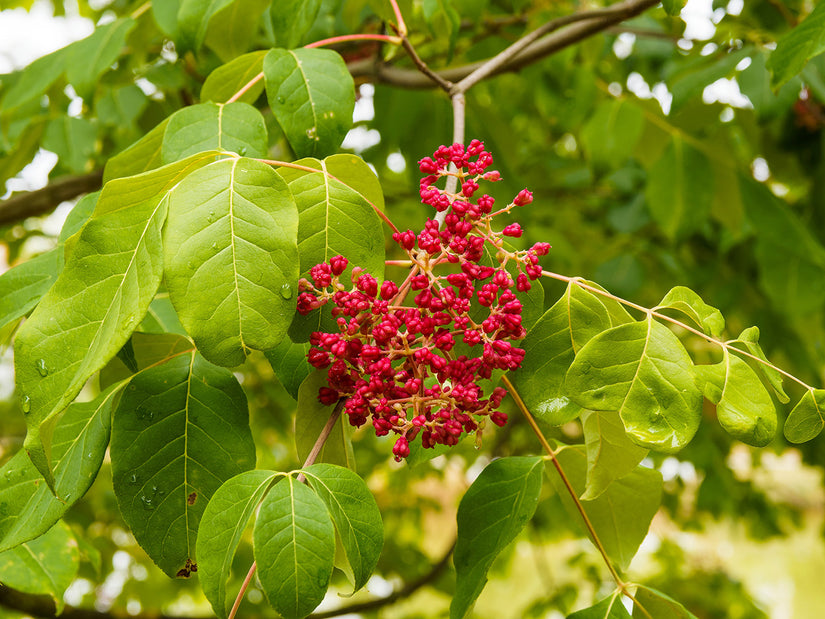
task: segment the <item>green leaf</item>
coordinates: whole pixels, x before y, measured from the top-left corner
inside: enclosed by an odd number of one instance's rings
[[[42,146],[58,155],[60,164],[70,171],[76,173],[81,173],[87,171],[88,164],[95,151],[98,131],[95,123],[85,119],[66,116],[62,116],[53,120],[47,125],[43,139]]]
[[[811,440],[820,434],[825,424],[825,389],[808,389],[790,413],[785,422],[784,435],[791,443],[801,443]]]
[[[91,99],[99,77],[112,66],[119,57],[126,43],[127,36],[136,25],[136,21],[130,17],[125,17],[95,28],[94,32],[88,37],[74,43],[70,46],[66,66],[67,79],[79,96],[87,100]]]
[[[158,566],[170,576],[188,577],[197,568],[195,548],[198,524],[210,499],[223,482],[255,466],[255,449],[248,421],[246,397],[234,376],[227,370],[213,366],[193,352],[139,372],[132,380],[113,416],[111,451],[113,483],[121,513],[141,546]]]
[[[215,51],[222,60],[227,61],[245,52],[252,46],[261,16],[272,4],[272,0],[233,0],[229,5],[216,12],[208,24],[205,41],[208,46]]]
[[[541,490],[542,474],[542,459],[538,457],[508,457],[495,460],[487,466],[469,488],[460,502],[457,514],[458,533],[454,555],[456,574],[456,589],[450,608],[450,619],[460,619],[465,617],[480,594],[487,580],[487,573],[495,558],[519,533],[535,511]]]
[[[512,375],[518,391],[528,408],[540,419],[550,425],[561,425],[577,417],[582,408],[570,400],[562,389],[564,377],[577,351],[598,333],[632,319],[620,305],[611,299],[598,295],[584,288],[575,281],[571,281],[564,294],[539,320],[528,333],[520,345],[525,351],[525,358],[520,369]],[[585,284],[602,289],[591,282],[581,281]]]
[[[722,363],[711,366],[703,366],[703,375],[708,381],[703,392],[710,401],[717,405],[717,417],[723,428],[734,438],[753,446],[764,447],[774,438],[777,425],[776,411],[770,395],[750,365],[726,348]]]
[[[321,170],[325,169],[326,173],[359,195],[373,208],[383,211],[385,207],[383,191],[378,178],[368,164],[359,156],[347,153],[339,153],[325,158],[322,162],[311,160],[305,161],[304,165]]]
[[[296,619],[306,616],[323,600],[332,573],[335,550],[335,533],[327,508],[318,496],[303,484],[288,476],[285,480],[275,485],[265,498],[260,508],[253,535],[255,558],[262,587],[271,605],[286,619]]]
[[[675,16],[679,15],[682,9],[685,5],[687,0],[663,0],[663,7],[666,13],[670,16]]]
[[[93,193],[83,196],[74,206],[67,216],[59,235],[58,242],[63,245],[82,228],[90,218],[96,207],[100,192],[98,191]]]
[[[151,8],[153,17],[160,30],[173,39],[178,39],[178,16],[181,0],[165,0],[162,2],[151,2]]]
[[[165,283],[180,320],[206,359],[223,367],[242,364],[251,349],[266,350],[275,347],[285,335],[294,314],[298,275],[298,214],[289,189],[281,178],[266,164],[247,158],[220,160],[193,173],[183,180],[170,198],[168,222],[164,231]]]
[[[738,75],[736,79],[741,91],[751,102],[760,121],[766,121],[771,120],[784,113],[793,105],[799,95],[802,84],[800,79],[792,79],[783,85],[775,95],[771,88],[771,75],[767,68],[767,59],[771,52],[763,51],[758,51],[751,56],[751,64]]]
[[[631,155],[642,134],[644,123],[644,116],[641,108],[625,99],[611,99],[600,104],[582,129],[581,138],[582,144],[589,158],[598,165],[613,168],[621,166]]]
[[[822,53],[825,49],[825,5],[818,4],[813,10],[802,22],[779,39],[767,62],[767,68],[771,71],[773,89],[777,90],[803,69],[809,59]]]
[[[173,358],[194,351],[194,345],[188,338],[168,333],[158,334],[151,334],[134,332],[129,341],[132,349],[134,363],[138,369],[134,370],[129,368],[123,362],[120,354],[109,362],[99,373],[99,380],[101,387],[107,386],[131,377],[134,373],[152,366],[161,364]]]
[[[300,385],[313,370],[312,366],[308,363],[306,355],[310,347],[309,343],[294,343],[287,336],[274,348],[264,352],[278,379],[290,395],[297,400],[299,391]]]
[[[662,618],[673,619],[697,619],[697,617],[688,611],[683,605],[657,590],[649,587],[639,586],[634,596],[636,601],[633,611],[632,617],[635,619],[649,619],[650,616],[656,619]]]
[[[20,330],[15,341],[15,367],[17,384],[27,416],[26,449],[49,485],[54,485],[49,460],[49,432],[55,416],[74,399],[88,379],[105,365],[121,348],[142,319],[161,281],[161,229],[166,218],[167,194],[186,174],[204,164],[213,154],[207,153],[145,174],[109,182],[102,192],[93,216],[74,239],[74,247],[60,276]]]
[[[327,507],[342,543],[348,561],[354,576],[354,590],[358,590],[365,585],[377,564],[383,544],[383,524],[380,511],[373,496],[362,479],[349,469],[328,464],[318,463],[303,470],[309,485]]]
[[[151,333],[160,334],[167,333],[181,335],[188,338],[188,334],[181,324],[167,293],[163,293],[156,296],[151,303],[145,317],[138,330],[145,333]]]
[[[334,405],[326,406],[317,401],[319,388],[327,385],[327,372],[323,370],[315,370],[304,380],[299,389],[295,423],[295,442],[299,461],[305,461],[334,409]],[[344,413],[336,422],[329,437],[325,442],[315,462],[333,464],[355,470],[355,460],[351,442],[349,424]]]
[[[162,159],[164,163],[170,163],[200,152],[210,150],[219,150],[236,153],[242,156],[262,158],[268,154],[268,139],[264,120],[259,111],[246,103],[237,102],[229,104],[204,103],[183,108],[171,116],[165,132],[162,148]]]
[[[178,40],[179,47],[184,51],[190,49],[197,51],[202,45],[206,36],[210,20],[220,11],[236,0],[180,0],[180,5],[177,16]]]
[[[679,340],[668,328],[648,317],[646,320],[622,325],[601,333],[588,342],[577,355],[566,376],[564,388],[571,399],[582,407],[602,411],[618,411],[628,433],[634,441],[645,447],[667,453],[678,451],[691,440],[700,423],[702,407],[702,394],[695,384],[692,361]]]
[[[587,500],[596,499],[614,480],[631,473],[647,454],[647,450],[635,444],[628,436],[618,414],[614,412],[584,411],[581,416],[587,457],[587,477],[586,488],[581,498]]]
[[[54,602],[57,614],[61,613],[64,607],[63,594],[75,579],[79,566],[79,553],[77,543],[68,526],[61,522],[41,536],[16,548],[0,553],[0,583],[24,593],[50,596]]]
[[[5,185],[6,181],[12,178],[20,172],[24,167],[30,163],[39,150],[40,146],[40,141],[44,130],[45,122],[41,117],[28,124],[19,139],[14,145],[9,155],[4,157],[0,157],[0,186]]]
[[[90,402],[72,404],[56,424],[52,451],[57,497],[51,493],[25,451],[18,452],[0,470],[0,553],[40,536],[57,523],[71,506],[85,494],[96,477],[105,455],[109,440],[111,407],[123,383],[111,387]]]
[[[202,516],[197,536],[198,576],[204,594],[210,602],[216,614],[222,618],[228,616],[226,589],[234,556],[242,535],[251,517],[268,489],[280,478],[280,474],[271,471],[259,470],[252,470],[237,475],[223,483],[210,500]]]
[[[630,616],[622,603],[620,594],[615,593],[611,597],[606,598],[592,607],[578,611],[568,616],[567,619],[630,619]]]
[[[647,534],[650,524],[660,505],[662,490],[662,475],[656,470],[638,466],[632,472],[615,480],[595,499],[580,501],[610,559],[623,570],[627,569],[633,557]],[[582,496],[586,487],[587,458],[583,446],[566,446],[557,453],[558,461],[577,495]],[[581,517],[554,466],[548,464],[547,468],[552,484],[573,521],[579,524]]]
[[[164,136],[170,118],[167,118],[136,142],[115,156],[108,160],[104,169],[103,183],[106,183],[114,179],[136,175],[160,167],[163,163],[161,155]]]
[[[765,378],[772,388],[778,400],[783,403],[789,402],[789,397],[784,390],[782,384],[782,375],[773,365],[768,365],[768,361],[759,343],[760,332],[757,326],[753,326],[742,331],[737,339],[730,342],[735,348],[739,348],[764,361],[765,363],[754,363],[752,364],[757,373]]]
[[[650,169],[645,195],[652,216],[666,235],[672,240],[683,238],[699,229],[705,222],[710,212],[714,195],[713,170],[706,156],[676,136],[660,158]]]
[[[136,84],[131,84],[121,87],[113,88],[95,102],[99,120],[104,124],[124,129],[133,127],[148,103],[148,98]]]
[[[691,289],[678,285],[670,290],[654,310],[671,309],[678,311],[687,317],[706,334],[717,338],[721,336],[725,326],[724,318],[719,310],[707,304]]]
[[[299,45],[315,20],[322,3],[321,0],[279,0],[277,5],[273,4],[271,11],[271,21],[276,43],[279,47],[290,49]]]
[[[57,247],[45,253],[17,265],[0,275],[0,327],[5,326],[24,316],[36,306],[51,287],[57,278],[63,266],[63,252],[61,247]]]
[[[4,95],[0,107],[3,115],[9,114],[18,108],[40,97],[58,80],[65,70],[69,47],[64,47],[35,60],[21,71],[16,82]]]
[[[321,157],[335,153],[352,125],[355,95],[353,80],[340,54],[330,50],[309,48],[295,50],[273,49],[265,57],[263,66],[269,103],[291,147],[298,157]]]
[[[264,57],[267,51],[255,51],[238,57],[227,63],[220,66],[211,72],[204,83],[200,93],[201,101],[213,101],[217,103],[224,103],[238,92],[255,77],[262,72]],[[250,104],[254,104],[263,91],[264,87],[263,79],[261,79],[241,96],[238,101]]]

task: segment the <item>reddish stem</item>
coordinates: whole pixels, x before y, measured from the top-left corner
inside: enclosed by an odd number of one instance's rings
[[[236,101],[242,96],[258,82],[265,77],[262,71],[254,77],[237,92],[226,102],[227,104],[232,103]]]
[[[341,42],[364,40],[374,40],[387,42],[395,44],[401,44],[401,39],[398,37],[390,35],[368,34],[354,34],[350,35],[343,35],[321,40],[305,45],[304,48],[316,48]]]

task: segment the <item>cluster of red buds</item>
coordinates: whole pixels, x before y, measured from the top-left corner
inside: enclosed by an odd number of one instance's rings
[[[313,332],[308,360],[316,368],[328,368],[328,385],[319,390],[319,400],[329,406],[345,396],[345,411],[352,425],[361,426],[370,419],[377,435],[398,434],[393,450],[397,461],[409,455],[409,443],[420,435],[425,449],[438,444],[455,445],[464,432],[481,434],[487,417],[498,426],[505,424],[508,415],[498,410],[507,391],[498,386],[486,397],[478,381],[491,378],[493,371],[519,369],[525,352],[511,343],[525,336],[518,292],[526,292],[541,274],[538,257],[550,251],[548,243],[537,243],[530,250],[512,251],[505,246],[504,237],[519,237],[523,232],[517,223],[494,232],[491,221],[496,216],[532,202],[532,194],[525,189],[507,206],[493,213],[494,199],[486,194],[473,199],[482,180],[499,181],[498,171],[486,171],[493,159],[480,141],[474,139],[467,148],[460,144],[442,146],[418,165],[424,175],[420,185],[421,200],[443,215],[429,220],[417,235],[411,230],[395,233],[392,238],[408,253],[411,270],[400,287],[390,280],[380,283],[358,266],[351,270],[351,287],[340,281],[349,261],[341,255],[310,269],[311,282],[302,278],[297,310],[304,315],[331,301],[339,329],[337,333]],[[437,180],[452,177],[457,193],[436,187]],[[412,305],[406,301],[413,292]]]

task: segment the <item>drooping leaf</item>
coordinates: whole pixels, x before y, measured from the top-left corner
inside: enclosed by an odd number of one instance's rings
[[[309,485],[326,505],[338,533],[354,577],[354,590],[358,590],[365,585],[376,566],[383,546],[383,524],[380,511],[373,496],[362,479],[349,469],[328,464],[318,463],[303,470]]]
[[[748,363],[725,347],[723,351],[723,362],[713,366],[703,366],[703,375],[707,381],[704,390],[706,397],[717,406],[717,417],[723,428],[736,439],[751,445],[762,447],[768,444],[774,437],[777,426],[776,410],[768,392],[757,375]]]
[[[630,614],[628,613],[621,600],[621,595],[615,594],[610,597],[606,598],[595,605],[589,608],[578,611],[568,616],[567,619],[630,619]]]
[[[705,333],[714,337],[719,337],[724,330],[725,324],[724,318],[719,310],[706,304],[692,289],[678,285],[670,290],[654,310],[667,309],[677,310],[686,316]]]
[[[198,568],[195,554],[198,524],[210,499],[223,482],[255,466],[255,449],[249,425],[246,398],[234,375],[227,370],[212,365],[195,353],[189,353],[142,371],[133,378],[113,416],[111,451],[113,483],[121,513],[141,546],[158,566],[170,576],[187,577]]]
[[[656,470],[638,466],[632,472],[611,482],[597,498],[580,501],[609,557],[623,570],[627,569],[648,531],[651,522],[660,505],[662,489],[662,475]],[[557,458],[575,492],[580,496],[585,492],[587,472],[587,457],[583,446],[566,446],[557,453]],[[581,517],[554,466],[548,463],[547,470],[552,483],[573,521],[580,524]]]
[[[232,158],[216,162],[188,176],[170,198],[168,222],[164,231],[165,283],[180,320],[206,359],[228,367],[242,364],[251,349],[268,350],[277,345],[285,335],[294,314],[298,275],[298,213],[290,192],[283,180],[266,164],[247,158]]]
[[[87,100],[91,100],[98,78],[113,65],[120,55],[125,44],[127,36],[136,25],[136,21],[130,17],[124,17],[95,28],[94,32],[88,37],[70,45],[66,66],[67,79],[79,96]]]
[[[671,240],[682,238],[699,229],[705,222],[712,206],[714,193],[713,170],[706,156],[676,135],[658,162],[650,170],[645,195],[651,214],[662,230]]]
[[[825,6],[818,4],[813,10],[802,22],[779,39],[767,62],[767,68],[772,72],[772,86],[776,90],[800,72],[811,58],[820,54],[825,50]]]
[[[322,3],[321,0],[280,0],[277,5],[273,4],[271,11],[271,21],[276,43],[279,47],[290,49],[298,46],[315,20]]]
[[[184,50],[191,49],[196,51],[200,48],[204,41],[210,21],[216,14],[235,0],[181,0],[177,15],[178,39],[179,46]]]
[[[327,374],[325,370],[315,370],[304,380],[299,389],[295,423],[295,438],[297,454],[300,461],[305,461],[334,409],[334,405],[328,406],[321,404],[318,400],[319,388],[327,385]],[[315,462],[333,464],[355,470],[355,460],[351,442],[349,423],[343,414],[335,424],[329,437],[325,442]]]
[[[88,379],[117,353],[143,318],[161,280],[161,230],[166,217],[168,192],[191,171],[203,165],[211,155],[206,153],[145,174],[108,183],[101,194],[93,216],[73,240],[74,246],[61,274],[18,333],[15,343],[15,364],[17,385],[27,417],[26,449],[49,485],[53,485],[48,449],[49,435],[54,417],[74,399]]]
[[[0,327],[5,326],[25,315],[34,308],[48,291],[56,280],[63,265],[63,252],[61,247],[57,247],[47,252],[19,264],[0,275]]]
[[[809,389],[802,397],[787,417],[784,428],[785,437],[792,443],[800,443],[808,441],[819,435],[825,425],[825,389]]]
[[[658,619],[659,617],[671,619],[697,619],[697,617],[688,611],[683,605],[657,590],[646,586],[639,586],[635,594],[636,605],[635,603],[632,616],[635,619],[647,619],[651,617]]]
[[[278,379],[290,395],[297,400],[300,386],[313,369],[307,360],[306,356],[310,347],[309,343],[294,343],[288,338],[284,338],[275,348],[265,351],[265,355],[269,361]]]
[[[170,163],[202,151],[215,150],[234,152],[242,156],[262,158],[266,156],[268,147],[267,133],[263,117],[255,108],[245,103],[236,102],[229,104],[204,103],[183,108],[170,117],[164,135],[162,149],[162,159],[164,163]]]
[[[564,388],[571,399],[582,407],[602,411],[618,411],[628,433],[634,441],[645,447],[668,453],[677,451],[686,445],[696,432],[701,418],[702,394],[694,382],[692,361],[678,338],[666,327],[649,317],[645,320],[618,326],[594,337],[579,352],[567,373]]]
[[[75,578],[79,567],[79,553],[77,543],[68,525],[60,522],[38,538],[0,554],[0,582],[20,592],[50,596],[54,602],[58,615],[64,608],[63,595]]]
[[[647,454],[649,451],[637,445],[629,438],[617,412],[583,411],[582,422],[587,458],[587,479],[585,491],[581,498],[587,500],[596,499],[614,480],[631,473]]]
[[[450,619],[460,619],[465,617],[486,584],[488,571],[494,559],[519,533],[535,511],[541,490],[542,470],[542,459],[538,457],[509,457],[495,460],[487,466],[469,488],[460,502],[457,514],[458,531],[454,559],[456,571],[456,589],[450,608]]]
[[[56,523],[74,503],[84,495],[96,477],[105,455],[109,440],[111,407],[123,384],[112,386],[90,402],[72,404],[56,424],[53,441],[52,464],[55,474],[56,497],[43,482],[42,477],[24,451],[17,452],[0,470],[0,553],[42,535]]]
[[[201,90],[200,97],[202,101],[212,101],[216,103],[224,103],[239,91],[257,75],[261,73],[263,66],[263,61],[266,51],[255,51],[238,57],[229,62],[218,67],[209,74]],[[264,90],[264,82],[261,78],[257,83],[247,90],[237,101],[253,104]]]
[[[139,140],[121,152],[108,160],[104,169],[103,183],[105,183],[113,179],[136,175],[160,167],[163,163],[161,155],[164,135],[170,118],[166,118]]]
[[[759,343],[760,332],[757,326],[753,326],[742,331],[737,339],[730,342],[735,348],[739,348],[764,361],[766,363],[752,363],[753,367],[760,375],[764,376],[767,381],[771,386],[777,398],[780,402],[785,403],[789,402],[789,397],[784,390],[782,383],[782,376],[778,370],[770,365],[767,365],[768,361]]]
[[[210,20],[206,32],[205,43],[218,54],[222,60],[228,61],[245,52],[252,46],[260,18],[273,2],[270,0],[235,0],[214,14],[214,18]]]
[[[210,500],[202,516],[198,532],[196,548],[198,560],[198,578],[204,593],[218,616],[224,618],[228,615],[226,589],[234,556],[243,532],[265,493],[280,476],[277,472],[261,470],[251,470],[235,476],[223,483]]]
[[[581,134],[582,144],[590,159],[600,166],[618,167],[629,158],[642,134],[644,123],[644,117],[642,109],[627,99],[611,99],[599,105],[584,127]]]
[[[335,548],[335,534],[332,521],[325,505],[313,491],[290,476],[274,486],[266,496],[260,508],[253,535],[255,560],[262,587],[271,605],[286,619],[298,619],[307,615],[323,600],[332,573]]]
[[[272,49],[265,58],[263,67],[269,104],[291,147],[298,157],[323,157],[335,153],[351,126],[354,107],[354,83],[340,54],[330,50],[311,48],[303,48],[295,50]]]

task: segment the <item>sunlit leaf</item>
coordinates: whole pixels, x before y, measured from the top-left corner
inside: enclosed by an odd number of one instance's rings
[[[113,179],[136,175],[160,167],[162,163],[162,145],[169,118],[166,118],[132,145],[108,160],[104,169],[104,183]]]
[[[216,103],[224,103],[239,91],[257,75],[262,71],[264,57],[267,51],[255,51],[238,57],[227,63],[220,66],[210,73],[201,89],[200,97],[202,101],[212,101]],[[247,90],[237,101],[253,104],[264,90],[264,82],[261,78],[257,83]]]
[[[754,362],[752,365],[756,372],[764,377],[771,386],[777,398],[780,402],[785,403],[789,402],[789,397],[784,390],[782,383],[782,376],[776,368],[768,364],[768,361],[759,343],[760,332],[758,327],[753,326],[742,331],[737,339],[730,342],[734,348],[739,348],[764,361],[766,363],[760,363]]]
[[[205,40],[206,44],[217,53],[222,60],[228,61],[245,52],[252,46],[261,16],[272,4],[272,0],[233,0],[230,4],[214,14],[214,18],[210,20],[207,28]]]
[[[63,252],[61,247],[57,247],[39,256],[21,263],[3,273],[0,277],[0,327],[7,325],[25,315],[35,307],[51,287],[57,278],[63,265]]]
[[[809,389],[792,410],[785,422],[784,430],[785,438],[794,443],[800,443],[808,441],[819,435],[825,425],[825,389]]]
[[[719,310],[706,304],[693,290],[682,286],[676,286],[669,291],[655,309],[671,309],[679,311],[686,316],[705,333],[714,337],[720,337],[726,324],[724,318]]]

